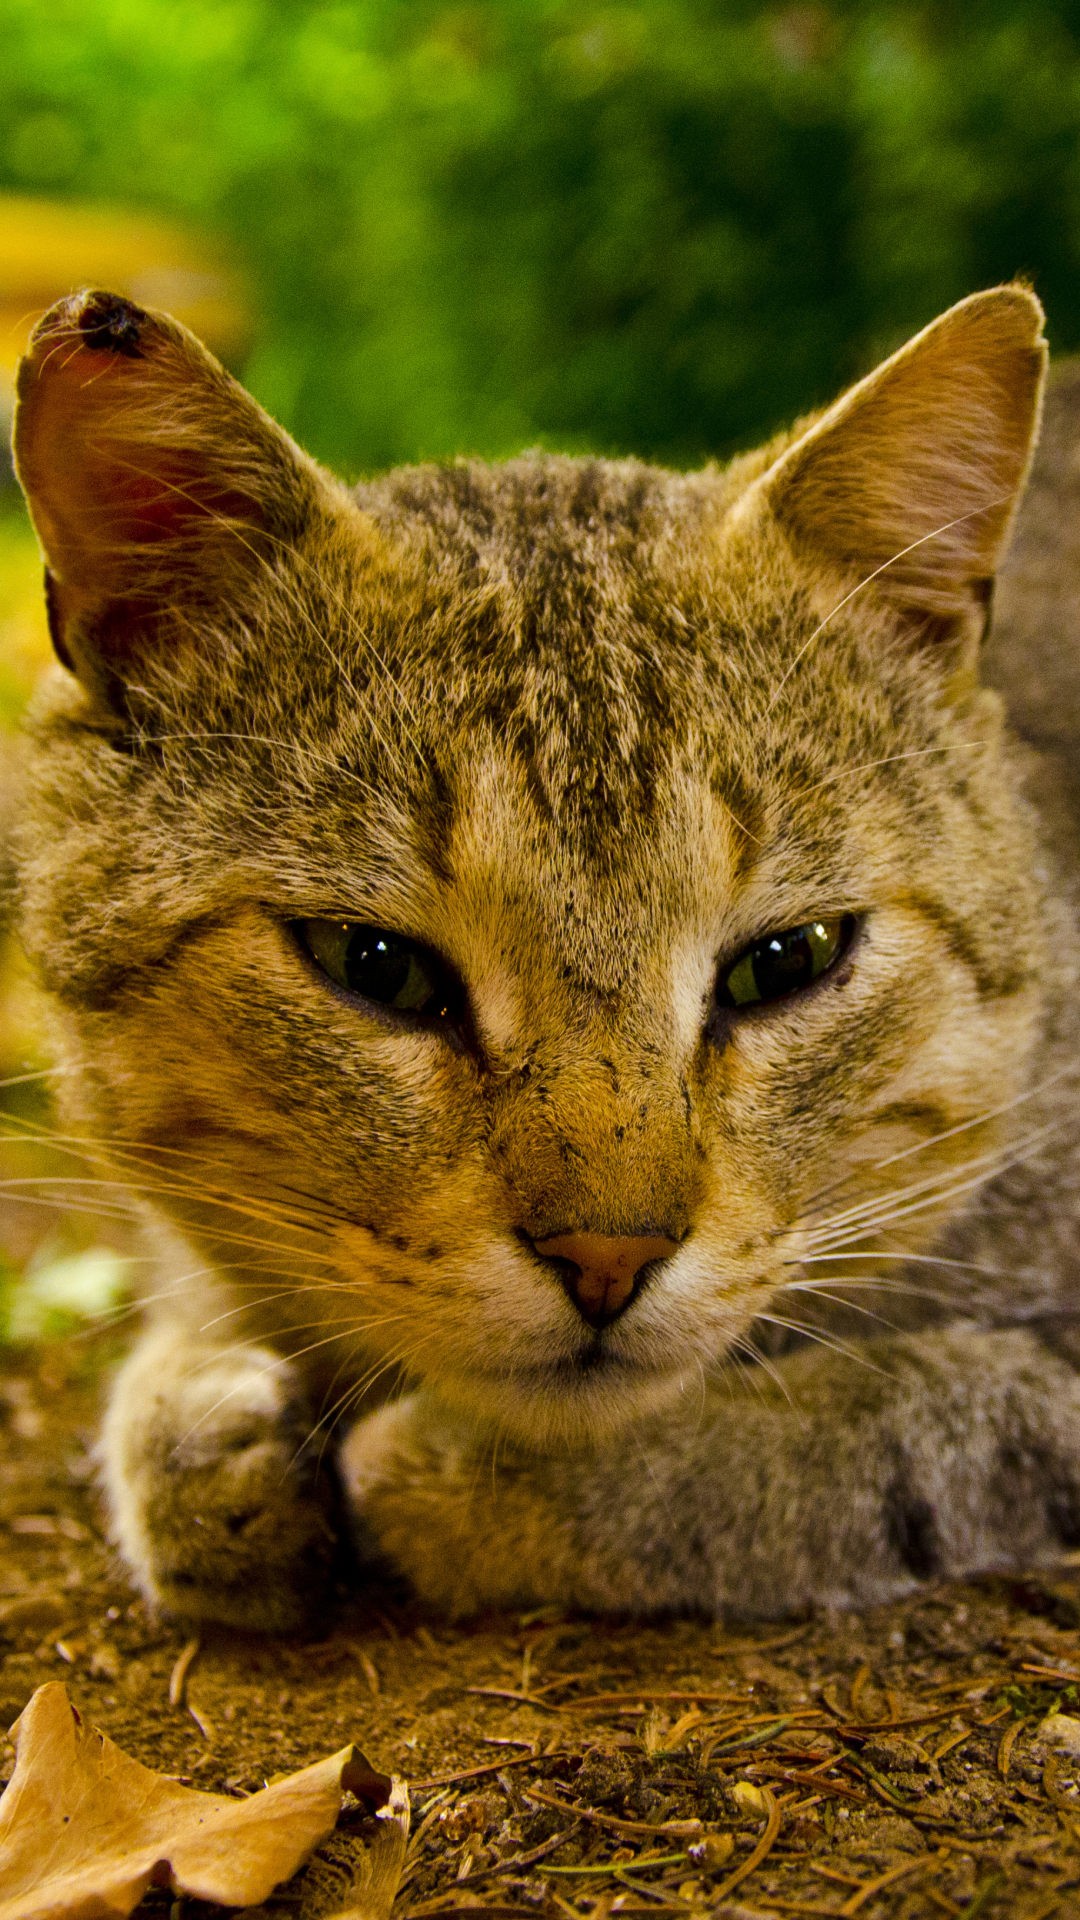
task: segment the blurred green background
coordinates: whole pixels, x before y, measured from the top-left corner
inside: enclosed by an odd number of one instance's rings
[[[310,449],[350,473],[418,457],[507,452],[530,443],[635,452],[682,464],[734,449],[826,397],[959,295],[1019,271],[1031,275],[1047,304],[1058,350],[1080,343],[1080,6],[978,0],[912,8],[854,0],[767,7],[742,0],[633,0],[623,5],[502,0],[450,6],[435,0],[0,0],[0,189],[164,214],[216,238],[250,286],[253,332],[237,370]]]
[[[1080,348],[1080,5],[988,0],[911,7],[860,0],[766,6],[747,0],[575,0],[351,0],[0,0],[0,367],[11,364],[35,313],[72,286],[99,279],[187,318],[307,447],[348,476],[416,458],[506,454],[527,445],[632,453],[684,465],[733,451],[824,400],[962,294],[1020,272],[1045,300],[1055,350]],[[0,490],[0,724],[15,719],[46,652],[35,551],[11,484]],[[9,964],[0,1015],[0,1068],[16,1075],[44,1059],[27,986]],[[11,1259],[41,1263],[42,1231],[26,1230]]]

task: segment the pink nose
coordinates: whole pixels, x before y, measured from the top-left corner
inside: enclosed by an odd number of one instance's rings
[[[613,1319],[629,1302],[642,1267],[677,1252],[678,1242],[661,1235],[606,1236],[583,1230],[561,1234],[533,1243],[540,1256],[567,1263],[575,1270],[565,1280],[568,1292],[587,1322],[600,1326]]]

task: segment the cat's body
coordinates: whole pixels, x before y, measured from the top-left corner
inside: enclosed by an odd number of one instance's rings
[[[155,1323],[121,1375],[106,1427],[107,1476],[119,1541],[148,1593],[179,1613],[281,1626],[298,1617],[331,1564],[335,1520],[314,1466],[332,1430],[361,1550],[452,1611],[506,1603],[757,1612],[885,1597],[932,1573],[1051,1559],[1080,1539],[1080,1389],[1072,1363],[1080,1217],[1080,953],[1069,576],[1056,595],[1041,512],[1022,533],[988,660],[1029,742],[1012,738],[974,670],[993,575],[1027,465],[1042,375],[1038,308],[1028,293],[1008,288],[963,304],[809,429],[728,470],[681,478],[632,464],[548,459],[395,474],[350,499],[297,452],[177,328],[97,294],[46,319],[23,373],[17,455],[50,567],[53,632],[65,663],[38,709],[21,857],[22,928],[54,998],[69,1117],[146,1203]],[[784,1353],[792,1323],[825,1339]],[[1042,648],[1039,700],[1024,663]],[[400,961],[398,1005],[382,988]]]

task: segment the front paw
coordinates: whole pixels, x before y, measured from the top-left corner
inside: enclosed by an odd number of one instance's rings
[[[834,1356],[814,1356],[787,1376],[804,1427],[772,1455],[781,1470],[770,1492],[777,1578],[767,1564],[769,1548],[749,1555],[763,1587],[774,1584],[773,1599],[861,1605],[894,1598],[926,1580],[1052,1564],[1080,1541],[1080,1378],[1025,1329],[989,1333],[960,1330],[872,1344],[862,1351],[872,1373]]]
[[[118,1543],[149,1598],[173,1615],[273,1631],[301,1625],[322,1597],[337,1551],[334,1482],[310,1438],[312,1423],[299,1378],[292,1366],[267,1350],[203,1350],[153,1341],[130,1360],[118,1384],[104,1434],[105,1473]]]

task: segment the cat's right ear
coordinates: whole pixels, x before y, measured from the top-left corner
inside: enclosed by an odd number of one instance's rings
[[[18,373],[14,442],[15,464],[45,556],[50,630],[59,659],[112,705],[123,704],[124,687],[138,682],[152,654],[164,659],[249,615],[279,552],[294,545],[315,514],[355,512],[343,491],[306,457],[184,327],[113,294],[94,291],[59,301],[37,325]]]
[[[748,490],[733,512],[730,525],[753,524],[762,513],[778,524],[800,560],[828,569],[823,588],[841,606],[858,593],[887,606],[902,637],[956,657],[956,642],[969,656],[985,625],[992,581],[1003,552],[1034,447],[1047,359],[1042,309],[1035,295],[1023,285],[1006,285],[967,298],[933,323],[837,401]]]

